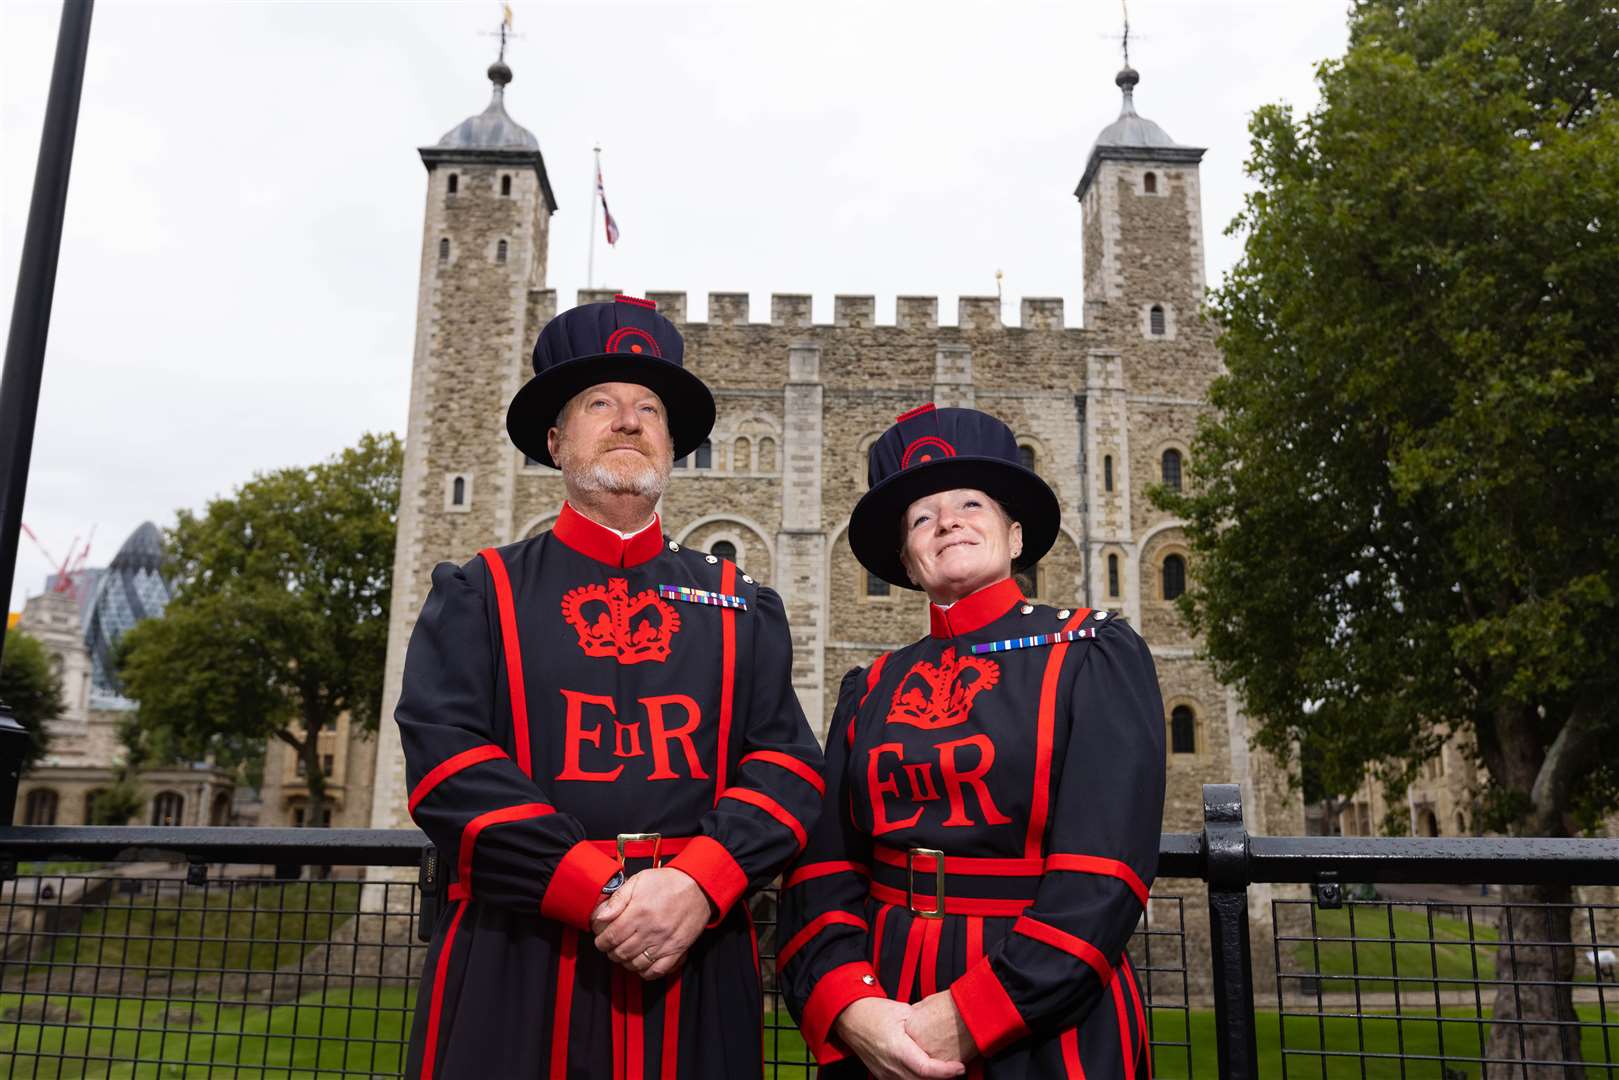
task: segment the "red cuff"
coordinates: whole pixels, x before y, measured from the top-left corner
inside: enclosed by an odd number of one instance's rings
[[[873,997],[882,998],[887,996],[877,981],[876,974],[870,963],[857,960],[832,969],[819,980],[804,1006],[801,1027],[805,1042],[819,1064],[826,1065],[843,1058],[847,1051],[831,1042],[831,1027],[841,1012],[856,1000]]]
[[[556,866],[541,901],[540,910],[542,915],[581,930],[589,930],[591,914],[602,899],[601,888],[620,868],[616,859],[602,852],[591,841],[581,841],[568,850]]]
[[[992,969],[987,956],[974,964],[950,986],[949,992],[982,1057],[989,1057],[1013,1042],[1030,1034],[1027,1025]]]
[[[709,925],[713,926],[723,919],[730,909],[746,890],[748,877],[730,853],[721,843],[703,834],[692,839],[681,852],[666,864],[688,875],[696,882],[716,909],[717,915]]]

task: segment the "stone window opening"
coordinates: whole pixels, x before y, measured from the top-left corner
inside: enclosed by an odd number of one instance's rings
[[[24,823],[31,826],[50,826],[56,824],[59,805],[59,798],[55,790],[48,788],[37,788],[30,791],[25,802]]]
[[[716,542],[711,546],[710,553],[720,559],[736,563],[738,553],[736,545],[730,541],[722,540]]]
[[[1197,750],[1197,727],[1195,714],[1191,707],[1183,704],[1175,707],[1171,712],[1170,729],[1171,752],[1175,754],[1195,754]]]
[[[500,185],[500,194],[504,197],[510,197],[512,189],[512,181],[510,175],[502,175]]]
[[[1109,554],[1107,558],[1108,595],[1113,598],[1120,597],[1120,578],[1119,559],[1116,554]]]
[[[465,505],[465,477],[454,477],[452,485],[452,505],[459,506]]]
[[[443,508],[445,512],[456,513],[470,513],[473,487],[471,474],[448,474],[445,479],[444,500]]]
[[[1105,455],[1103,460],[1104,484],[1104,492],[1112,492],[1114,489],[1114,478],[1113,459],[1112,455]]]
[[[450,242],[448,238],[441,238],[439,242],[438,251],[438,258],[440,262],[445,262],[449,259],[450,253]]]
[[[864,571],[865,583],[865,595],[870,598],[886,598],[890,596],[892,587],[887,581],[868,571]]]
[[[767,472],[772,471],[776,468],[776,448],[775,441],[769,437],[761,437],[758,442],[758,470]]]
[[[172,791],[162,791],[154,797],[151,821],[152,826],[179,826],[183,824],[184,799],[179,793]]]
[[[1172,601],[1180,597],[1185,591],[1185,559],[1179,555],[1172,554],[1164,558],[1162,565],[1162,596],[1165,601]]]
[[[692,455],[694,469],[709,469],[713,468],[712,447],[711,440],[706,439],[701,442]]]
[[[1036,453],[1032,445],[1021,443],[1018,446],[1018,459],[1020,464],[1026,469],[1034,470],[1036,466]]]
[[[447,184],[447,188],[448,194],[453,195],[458,194],[459,180],[458,174],[452,173],[448,175]]]
[[[752,470],[752,448],[750,440],[746,437],[740,437],[734,442],[732,457],[732,472],[746,472]]]
[[[500,239],[497,244],[495,260],[497,264],[505,264],[508,259],[508,242],[504,239]]]
[[[1151,336],[1164,336],[1166,332],[1165,310],[1162,305],[1155,304],[1149,310],[1149,328]]]
[[[321,764],[321,770],[324,777],[329,777],[333,776],[335,763],[335,759],[333,754],[328,753],[322,755]]]
[[[231,822],[231,798],[229,794],[222,792],[215,796],[210,813],[210,824],[214,826],[228,826]]]
[[[1155,173],[1148,171],[1143,178],[1143,189],[1146,194],[1157,194],[1157,178]]]
[[[1163,485],[1173,491],[1180,491],[1182,487],[1182,457],[1179,450],[1171,448],[1164,451],[1161,461],[1161,475]]]

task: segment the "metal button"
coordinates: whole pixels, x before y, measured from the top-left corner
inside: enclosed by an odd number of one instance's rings
[[[1034,612],[1034,605],[1024,604],[1020,610],[1022,615],[1028,615]]]
[[[714,555],[710,554],[706,556],[706,561],[711,564],[715,564],[718,562],[718,558]]]
[[[1065,620],[1069,618],[1072,613],[1070,609],[1065,608],[1058,611],[1058,618]]]
[[[1109,612],[1105,610],[1101,610],[1094,613],[1093,617],[1098,620],[1102,620],[1108,618]]]
[[[679,551],[680,547],[678,543],[671,540],[668,545],[670,551],[675,552]]]
[[[743,573],[742,580],[749,584],[753,584],[753,579],[749,576]]]

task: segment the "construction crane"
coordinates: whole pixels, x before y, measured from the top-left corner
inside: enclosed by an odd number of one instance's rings
[[[24,522],[20,527],[50,564],[56,567],[54,592],[66,593],[76,601],[80,601],[77,591],[77,578],[85,566],[94,536],[96,526],[92,527],[83,547],[79,548],[79,536],[75,535],[68,550],[67,558],[59,562],[33,530]]]

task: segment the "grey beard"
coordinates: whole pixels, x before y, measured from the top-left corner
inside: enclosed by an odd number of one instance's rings
[[[567,481],[578,490],[595,494],[636,495],[655,501],[661,498],[669,476],[650,462],[627,475],[612,469],[600,461],[593,461],[587,464],[579,463],[567,445],[558,446],[558,463]]]

